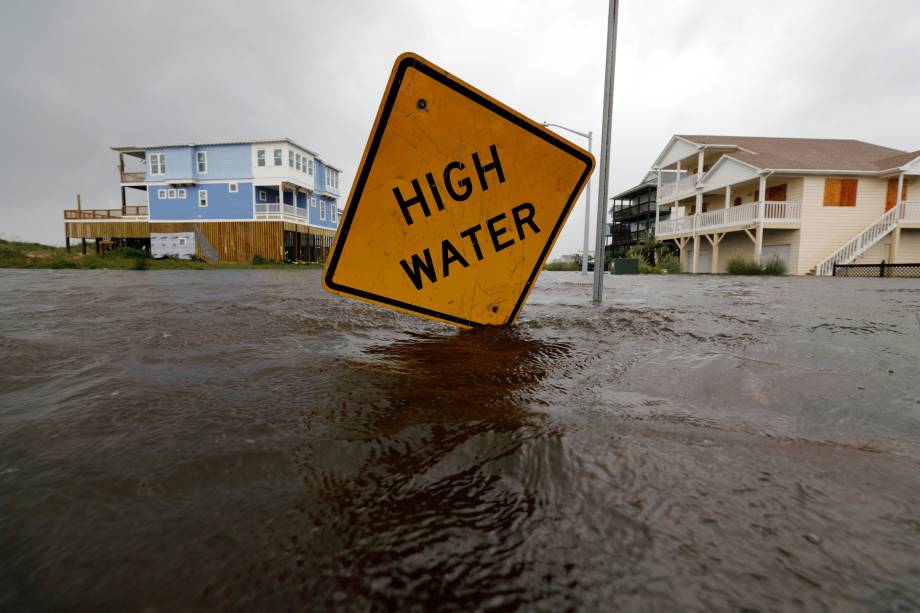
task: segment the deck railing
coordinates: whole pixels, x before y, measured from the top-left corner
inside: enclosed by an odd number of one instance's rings
[[[288,204],[276,203],[257,203],[255,207],[255,212],[258,219],[283,219],[288,218],[300,221],[307,219],[307,209]]]
[[[695,188],[698,180],[701,174],[697,173],[682,178],[675,182],[663,183],[657,193],[657,198],[659,202],[665,199],[677,196],[681,194],[692,192]]]
[[[703,232],[731,227],[753,225],[761,222],[786,223],[794,224],[800,222],[801,212],[801,202],[773,201],[767,202],[755,202],[733,207],[717,209],[694,215],[660,222],[656,235],[660,237],[664,235],[698,232]]]
[[[912,201],[908,202],[903,202],[901,215],[898,220],[903,223],[920,224],[920,201]]]
[[[120,171],[121,182],[126,183],[135,183],[144,182],[146,178],[145,171]]]
[[[149,208],[145,205],[139,206],[127,206],[124,212],[120,209],[64,209],[64,220],[98,220],[113,219],[136,220],[145,220],[149,218]]]

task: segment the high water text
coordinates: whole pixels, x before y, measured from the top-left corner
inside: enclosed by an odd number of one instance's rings
[[[514,234],[519,241],[541,232],[534,219],[536,207],[528,201],[512,207],[508,212],[501,212],[487,219],[484,224],[476,224],[458,233],[456,237],[442,239],[439,246],[427,248],[400,261],[400,265],[416,289],[422,290],[426,277],[431,284],[450,275],[452,265],[467,268],[472,264],[456,245],[465,245],[473,251],[477,262],[483,261],[488,254],[501,252],[515,244]],[[411,180],[412,193],[404,194],[398,186],[392,189],[397,204],[407,225],[411,226],[423,217],[427,218],[444,210],[447,204],[441,190],[454,202],[461,203],[470,198],[476,189],[463,161],[455,160],[446,165],[437,180],[433,172],[426,172],[423,184],[417,177]],[[489,148],[491,160],[485,163],[477,152],[472,152],[471,157],[479,189],[484,192],[490,189],[489,176],[500,186],[506,179],[496,147],[493,143]]]

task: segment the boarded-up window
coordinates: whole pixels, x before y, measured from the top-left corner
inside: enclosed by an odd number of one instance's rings
[[[856,206],[857,186],[857,179],[833,179],[829,178],[825,179],[824,200],[824,206]]]

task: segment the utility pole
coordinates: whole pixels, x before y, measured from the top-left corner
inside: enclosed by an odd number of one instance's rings
[[[614,85],[616,42],[618,11],[618,0],[609,0],[608,25],[602,127],[602,134],[600,158],[600,181],[598,199],[593,298],[593,303],[598,304],[602,303],[605,254],[606,201],[609,185],[611,120]]]

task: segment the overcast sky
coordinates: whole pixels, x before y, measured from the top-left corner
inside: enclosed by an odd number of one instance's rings
[[[63,244],[62,208],[72,208],[78,191],[86,208],[120,207],[114,145],[290,137],[344,169],[344,191],[348,191],[393,62],[400,51],[415,51],[532,118],[594,131],[597,156],[600,138],[607,2],[603,0],[374,1],[362,0],[263,2],[80,1],[56,2],[1,0],[0,5],[0,123],[3,145],[0,149],[0,237]],[[854,138],[901,149],[920,149],[920,1],[782,0],[751,2],[732,0],[622,0],[614,104],[611,194],[637,183],[673,133]],[[584,219],[583,199],[573,212],[553,255],[580,250]]]

